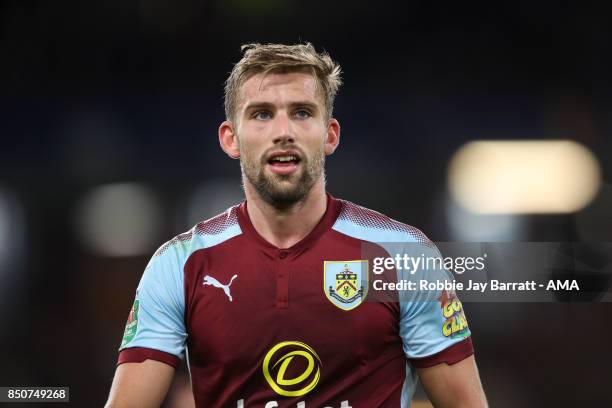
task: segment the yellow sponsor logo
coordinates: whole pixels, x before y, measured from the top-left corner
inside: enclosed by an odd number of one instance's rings
[[[446,320],[443,326],[443,335],[448,337],[456,333],[460,333],[465,330],[468,326],[464,314],[458,314],[458,315],[450,318]]]
[[[462,311],[462,305],[460,301],[456,299],[455,299],[451,301],[453,302],[447,303],[447,304],[443,306],[443,314],[445,318],[449,318],[454,315],[454,314]]]
[[[290,397],[301,396],[306,394],[316,387],[320,379],[321,360],[317,354],[311,347],[304,343],[296,341],[285,341],[274,346],[265,356],[262,367],[264,376],[266,380],[271,387],[277,394]],[[302,373],[293,378],[286,378],[286,374],[289,367],[296,357],[305,359],[306,367]]]
[[[470,334],[468,324],[464,313],[462,304],[456,297],[454,293],[450,293],[444,290],[439,299],[442,310],[442,314],[445,320],[442,326],[442,332],[445,337],[455,338],[468,336]]]

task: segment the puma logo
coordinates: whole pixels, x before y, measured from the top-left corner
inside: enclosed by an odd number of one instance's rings
[[[218,280],[213,277],[206,275],[203,280],[203,285],[208,285],[216,287],[222,289],[229,299],[230,303],[231,302],[233,301],[232,297],[230,293],[230,287],[234,279],[237,278],[237,274],[233,275],[228,284],[226,285],[221,284]]]

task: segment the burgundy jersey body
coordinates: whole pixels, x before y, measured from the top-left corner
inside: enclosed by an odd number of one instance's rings
[[[455,363],[473,354],[469,330],[463,330],[462,336],[447,336],[442,329],[446,321],[439,302],[416,306],[395,301],[366,301],[367,293],[359,284],[372,278],[362,252],[364,242],[429,242],[420,231],[375,212],[328,195],[326,214],[309,235],[290,248],[278,249],[259,236],[249,220],[247,202],[236,206],[168,242],[156,252],[143,274],[120,350],[119,363],[138,362],[151,358],[177,367],[186,350],[197,407],[408,407],[415,387],[414,367],[425,367],[442,362]],[[362,277],[355,272],[360,266]]]

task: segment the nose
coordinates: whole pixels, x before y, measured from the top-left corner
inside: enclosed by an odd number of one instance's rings
[[[295,143],[295,137],[292,124],[290,119],[285,112],[278,112],[275,118],[274,138],[273,142],[276,144],[291,143]]]

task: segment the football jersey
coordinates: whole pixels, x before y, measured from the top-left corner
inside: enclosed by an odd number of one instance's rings
[[[315,407],[408,407],[416,385],[416,368],[461,361],[473,353],[470,335],[460,302],[449,292],[438,290],[435,301],[417,301],[394,296],[368,301],[374,292],[368,283],[377,278],[371,271],[371,259],[364,259],[364,243],[416,243],[435,250],[435,246],[417,229],[347,201],[336,199],[328,194],[326,213],[309,234],[290,248],[277,248],[260,236],[250,221],[247,202],[243,202],[179,235],[159,248],[148,264],[139,284],[120,348],[118,364],[152,359],[178,367],[182,358],[187,358],[196,407],[296,407],[300,408]],[[392,279],[399,281],[403,275],[394,269]]]

